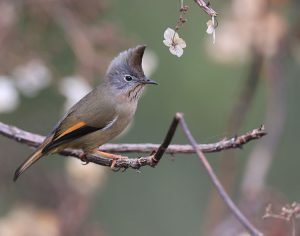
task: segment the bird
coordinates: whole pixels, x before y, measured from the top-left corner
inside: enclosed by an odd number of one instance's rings
[[[133,119],[139,99],[143,92],[146,84],[159,84],[145,75],[142,66],[142,61],[146,45],[139,45],[122,52],[112,60],[101,83],[69,109],[59,122],[55,125],[53,129],[47,136],[43,142],[16,170],[14,174],[13,180],[16,181],[22,173],[42,157],[51,154],[58,153],[67,148],[80,149],[85,153],[95,153],[107,158],[118,159],[119,155],[99,151],[98,147],[106,143],[121,133],[129,124]]]

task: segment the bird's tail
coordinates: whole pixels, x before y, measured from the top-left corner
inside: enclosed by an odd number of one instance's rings
[[[23,162],[15,172],[13,180],[16,181],[21,174],[26,170],[33,164],[41,158],[44,154],[42,152],[43,148],[41,147],[40,147],[30,156]]]

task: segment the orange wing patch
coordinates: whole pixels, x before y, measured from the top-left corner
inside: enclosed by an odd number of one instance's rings
[[[82,122],[79,122],[69,128],[65,131],[55,138],[55,140],[56,140],[66,135],[67,134],[72,132],[82,127],[87,125],[86,123],[81,121]]]

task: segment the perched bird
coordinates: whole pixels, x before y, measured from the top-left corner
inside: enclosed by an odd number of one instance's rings
[[[121,133],[127,126],[133,118],[136,110],[139,98],[147,84],[157,84],[156,82],[146,77],[142,68],[142,59],[146,46],[141,45],[120,53],[111,63],[108,68],[102,83],[95,88],[70,109],[58,123],[44,141],[37,149],[15,172],[14,177],[14,182],[27,169],[44,155],[56,153],[68,148],[82,149],[86,153],[97,153],[102,156],[115,159],[119,158],[119,156],[104,152],[100,152],[97,148]]]

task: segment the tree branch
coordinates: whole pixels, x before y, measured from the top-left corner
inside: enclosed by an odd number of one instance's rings
[[[217,152],[222,151],[227,149],[242,148],[243,145],[253,140],[258,139],[266,135],[265,128],[262,126],[258,128],[239,136],[234,137],[229,139],[225,138],[218,142],[209,144],[199,144],[198,147],[200,149],[205,153]],[[0,122],[0,134],[8,138],[27,145],[33,147],[38,147],[43,141],[45,137],[40,135],[25,131],[21,129],[14,126],[8,125]],[[105,144],[98,148],[102,151],[105,151],[115,153],[150,153],[155,151],[159,149],[160,145],[158,144],[147,143],[141,144]],[[170,145],[165,149],[165,153],[172,154],[187,154],[196,153],[191,145],[181,144],[173,144],[175,145]]]
[[[209,2],[207,3],[203,0],[194,0],[197,5],[205,12],[212,17],[216,17],[218,13],[211,7]]]
[[[117,153],[151,153],[156,152],[155,158],[158,162],[165,153],[172,154],[195,153],[195,151],[191,145],[183,145],[177,144],[173,145],[169,145],[175,132],[179,120],[175,117],[171,125],[164,141],[162,145],[146,143],[147,144],[105,144],[98,148],[102,151]],[[266,133],[263,126],[253,130],[243,135],[235,137],[229,139],[225,138],[218,142],[210,144],[199,144],[198,147],[203,153],[217,152],[228,149],[240,148],[245,144],[252,140],[262,138]],[[16,141],[36,148],[42,143],[45,137],[25,131],[16,127],[5,124],[0,122],[0,134]],[[155,160],[150,156],[144,157],[117,161],[115,167],[132,168],[137,169],[143,166],[153,166]],[[112,160],[92,154],[86,154],[87,161],[106,166],[110,166]],[[75,150],[67,149],[60,153],[65,156],[71,156],[81,158],[84,153],[80,150]]]

